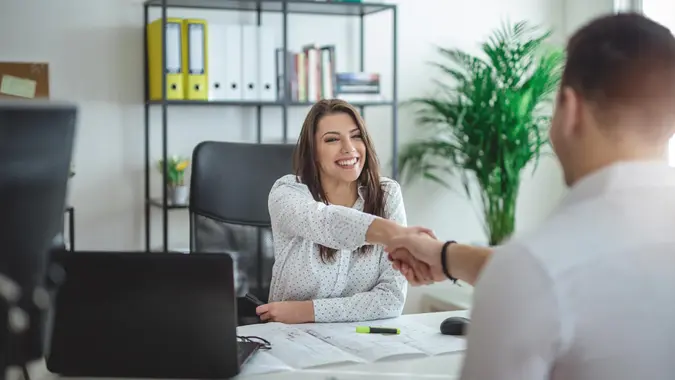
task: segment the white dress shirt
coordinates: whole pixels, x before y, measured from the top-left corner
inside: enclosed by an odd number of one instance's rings
[[[355,251],[366,243],[366,233],[375,216],[363,212],[364,201],[360,189],[358,199],[352,208],[325,204],[314,200],[306,185],[297,182],[295,175],[287,175],[276,181],[271,190],[268,202],[273,235],[275,259],[272,275],[269,301],[313,300],[315,322],[331,322],[362,321],[395,317],[401,314],[406,297],[407,281],[400,273],[394,270],[382,246],[374,246],[371,252],[364,254]],[[385,217],[406,226],[406,216],[400,186],[393,180],[382,177],[381,182],[385,191]],[[335,260],[323,262],[320,257],[318,244],[337,249]]]
[[[584,178],[575,185],[556,211],[539,229],[528,236],[517,238],[497,249],[476,284],[474,309],[468,335],[466,358],[462,380],[670,380],[675,379],[675,170],[656,162],[627,162],[610,166]]]

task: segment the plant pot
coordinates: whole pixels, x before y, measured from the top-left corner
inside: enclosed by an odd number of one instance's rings
[[[171,205],[187,205],[189,200],[189,189],[187,185],[182,185],[178,186],[168,186],[168,200]]]

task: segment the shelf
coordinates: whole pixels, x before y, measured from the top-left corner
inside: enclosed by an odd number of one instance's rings
[[[287,0],[287,13],[294,14],[331,15],[340,16],[356,16],[372,14],[387,10],[396,9],[394,4],[344,2],[308,1],[298,0]],[[240,11],[282,12],[284,1],[278,0],[165,0],[167,7],[178,8],[210,9]],[[161,7],[163,0],[146,0],[144,5],[152,7]]]
[[[167,100],[165,103],[169,106],[241,106],[245,107],[266,106],[284,106],[284,102],[278,101],[210,101],[188,100]],[[357,107],[366,106],[392,106],[394,102],[388,101],[356,102],[347,101],[352,105]],[[313,105],[313,102],[290,102],[287,106],[294,107],[309,107]],[[149,105],[162,105],[164,102],[160,100],[153,100],[146,102]]]
[[[148,202],[153,206],[162,209],[163,207],[163,203],[162,199],[152,199]],[[189,205],[185,204],[186,205],[173,205],[169,203],[166,208],[170,210],[173,209],[189,209]]]
[[[298,20],[290,15],[297,14],[314,15],[318,16],[358,18],[362,24],[366,21],[364,15],[381,14],[386,17],[391,17],[391,35],[393,42],[391,61],[392,69],[392,89],[390,99],[379,97],[357,97],[363,100],[376,99],[372,101],[345,100],[365,114],[365,107],[386,107],[380,110],[391,113],[393,169],[393,179],[397,178],[397,146],[399,118],[398,113],[399,102],[397,96],[398,53],[397,46],[397,5],[390,0],[365,0],[361,2],[330,0],[142,0],[145,24],[150,22],[150,17],[156,18],[158,13],[168,18],[175,9],[192,9],[195,13],[194,17],[208,17],[212,12],[199,16],[202,10],[242,12],[251,15],[257,15],[258,24],[262,24],[267,16],[278,15],[281,20],[279,34],[287,35],[291,26]],[[163,217],[173,210],[189,210],[189,205],[174,205],[169,202],[171,198],[164,199],[162,193],[152,193],[149,179],[152,168],[150,157],[152,113],[163,110],[161,122],[162,155],[168,154],[169,141],[167,137],[170,115],[167,108],[179,108],[183,111],[205,111],[199,107],[232,107],[247,111],[254,109],[256,129],[255,140],[257,144],[286,144],[295,145],[298,137],[290,138],[289,133],[290,114],[297,112],[305,112],[316,103],[292,101],[292,93],[280,94],[281,100],[276,99],[276,93],[271,100],[169,100],[166,93],[157,100],[149,99],[149,81],[147,68],[144,72],[145,99],[143,99],[145,114],[145,208],[145,249],[151,251],[152,237],[152,209],[158,209],[162,215],[162,251],[167,251],[169,246],[169,222],[171,217]],[[275,132],[273,137],[263,133],[264,115],[263,108],[267,110],[281,111],[279,135],[287,137],[284,142]],[[365,41],[366,28],[362,25],[357,32],[362,45]],[[365,68],[364,46],[358,55],[361,69]],[[147,40],[144,44],[144,65],[148,66]],[[263,273],[263,278],[268,277],[268,273]],[[255,143],[252,141],[241,141],[245,143]]]

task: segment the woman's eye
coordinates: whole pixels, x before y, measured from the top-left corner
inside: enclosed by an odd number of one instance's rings
[[[360,135],[361,134],[352,136],[352,138],[360,139],[363,137]]]
[[[326,139],[325,142],[328,142],[326,143],[337,141],[337,139],[335,138],[328,138],[330,139]]]

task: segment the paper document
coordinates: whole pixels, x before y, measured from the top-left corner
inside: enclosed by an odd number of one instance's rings
[[[264,325],[264,329],[256,330],[257,335],[267,340],[271,343],[272,349],[267,351],[275,357],[291,367],[296,369],[323,366],[323,365],[354,362],[362,361],[339,348],[326,343],[308,334],[294,326],[275,323],[269,323]]]
[[[350,363],[367,363],[407,357],[416,357],[431,356],[465,350],[465,338],[443,335],[436,330],[417,323],[396,318],[387,321],[352,323],[337,323],[290,325],[276,323],[242,326],[238,328],[238,335],[261,337],[269,341],[272,347],[270,351],[261,351],[257,356],[262,353],[272,356],[277,362],[269,358],[260,359],[260,363],[252,360],[243,367],[261,367],[247,369],[258,373],[308,368]],[[355,333],[358,325],[393,327],[401,329],[401,334],[397,335],[367,334]],[[266,361],[267,370],[263,366],[262,360]]]
[[[372,325],[368,323],[309,324],[296,326],[311,335],[331,345],[339,348],[369,362],[398,358],[402,356],[430,356],[465,350],[465,339],[456,337],[443,335],[436,330],[414,322],[393,319],[389,321],[378,323],[385,327],[395,327],[401,330],[400,335],[368,334],[361,334],[355,333],[356,326],[363,325]]]
[[[35,98],[36,91],[37,87],[37,82],[34,80],[17,77],[10,75],[3,75],[0,84],[0,93],[19,97],[28,98]]]

